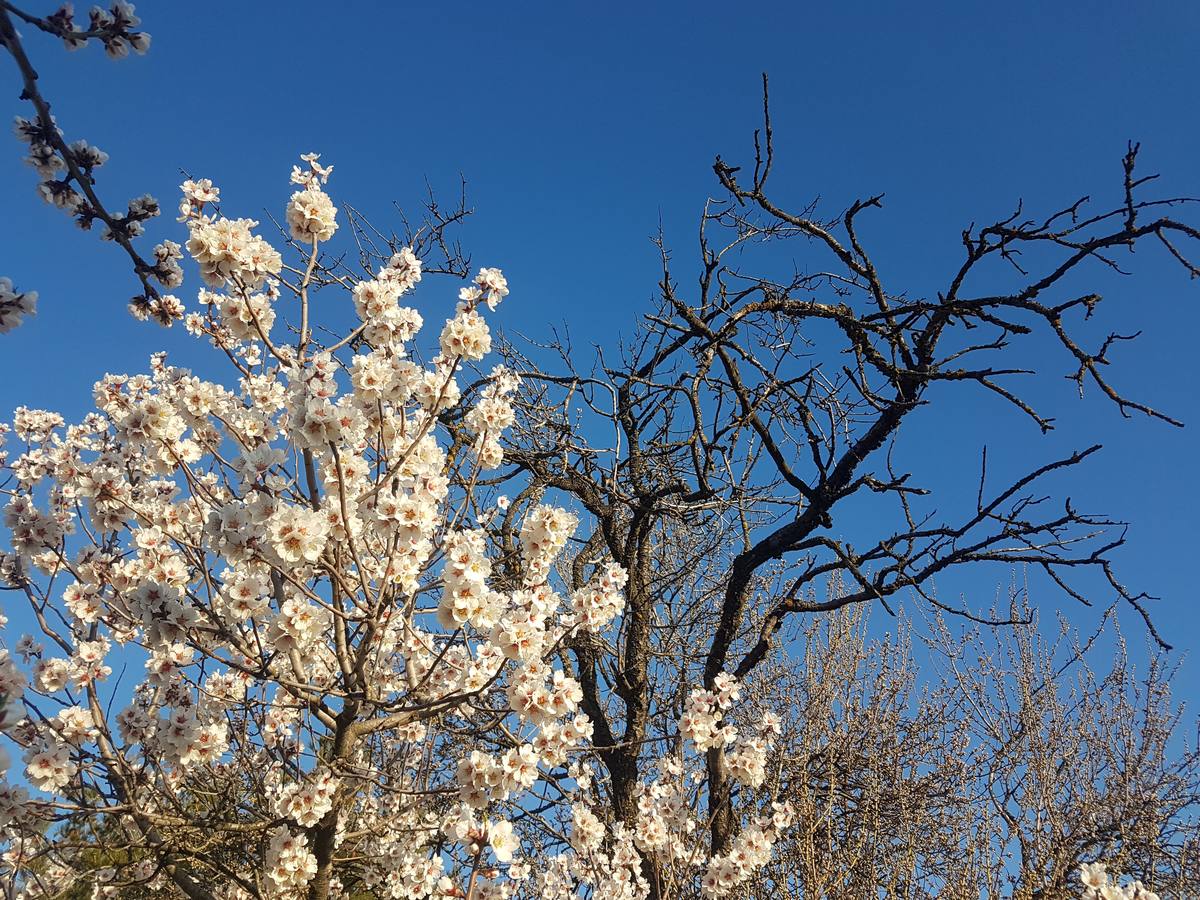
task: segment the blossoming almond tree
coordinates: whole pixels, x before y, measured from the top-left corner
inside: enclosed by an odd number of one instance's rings
[[[377,896],[567,897],[581,885],[600,897],[644,897],[649,893],[642,858],[653,855],[656,896],[727,895],[766,861],[790,811],[761,788],[776,718],[740,735],[725,719],[740,690],[731,675],[692,693],[676,730],[659,736],[660,763],[639,790],[639,817],[619,823],[604,806],[604,774],[589,761],[592,722],[579,709],[582,689],[559,663],[567,639],[604,634],[622,615],[626,572],[612,561],[595,560],[584,586],[564,596],[554,571],[579,522],[568,510],[540,503],[525,511],[516,547],[498,541],[491,474],[501,465],[518,377],[502,366],[476,373],[492,347],[487,319],[510,292],[501,270],[483,267],[464,289],[428,360],[420,354],[423,315],[404,301],[423,277],[423,259],[410,247],[398,247],[370,277],[336,279],[359,322],[339,338],[323,341],[317,313],[335,302],[326,287],[316,304],[314,276],[322,245],[338,231],[338,212],[324,187],[331,170],[310,153],[294,171],[285,222],[300,259],[289,265],[250,220],[221,214],[219,189],[205,179],[184,183],[180,217],[202,282],[198,312],[169,295],[157,299],[157,314],[211,343],[231,373],[228,382],[204,380],[156,355],[145,375],[108,375],[94,387],[96,412],[70,425],[54,412],[20,408],[6,436],[4,521],[12,541],[0,564],[6,586],[26,599],[31,632],[12,642],[0,660],[3,728],[22,757],[0,792],[10,889],[50,897],[80,878],[108,894],[145,884],[199,897],[331,896],[369,889]],[[749,789],[738,806],[744,825],[730,851],[709,858],[697,762],[715,746],[729,749],[731,775]],[[64,822],[105,834],[103,863],[91,872],[56,834]],[[444,416],[457,405],[469,407],[453,430]],[[184,248],[167,242],[162,254],[176,266]]]

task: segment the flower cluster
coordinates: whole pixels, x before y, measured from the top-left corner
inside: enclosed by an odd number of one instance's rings
[[[316,563],[327,540],[329,528],[328,519],[319,511],[296,506],[282,504],[267,518],[267,529],[272,549],[284,565],[291,565],[304,562]]]
[[[565,546],[578,525],[578,517],[566,510],[548,505],[539,505],[524,518],[519,535],[523,560],[526,570],[525,580],[527,584],[540,584],[548,579],[552,563]]]
[[[749,737],[739,739],[735,747],[728,752],[726,759],[730,775],[737,781],[751,788],[760,788],[766,777],[766,768],[769,751],[772,745],[772,735],[778,735],[781,729],[779,717],[768,711],[761,714],[754,730]]]
[[[496,367],[492,372],[478,402],[466,415],[465,424],[476,436],[473,449],[481,467],[486,470],[499,468],[503,462],[504,451],[499,438],[515,421],[515,412],[508,398],[520,385],[520,377],[503,367]]]
[[[446,541],[446,564],[443,575],[444,592],[439,611],[439,619],[445,627],[460,627],[468,622],[480,630],[492,628],[497,619],[502,598],[488,586],[488,579],[491,574],[491,563],[485,552],[485,535],[480,531],[462,531],[449,534]],[[431,518],[434,513],[430,506],[414,499],[399,514],[404,520],[417,522],[422,516]]]
[[[443,356],[447,358],[460,358],[470,361],[482,360],[491,350],[491,336],[486,322],[481,314],[471,307],[460,307],[458,314],[446,323],[440,338],[440,345]]]
[[[681,758],[665,757],[657,761],[655,779],[648,784],[640,786],[638,798],[638,814],[635,830],[635,840],[638,847],[646,853],[661,854],[676,860],[681,860],[691,853],[690,841],[686,839],[696,828],[688,794],[684,763]]]
[[[544,725],[574,712],[582,698],[580,685],[560,669],[551,669],[544,663],[538,661],[521,664],[512,675],[506,694],[512,709],[520,718],[538,725]]]
[[[318,164],[319,154],[305,154],[301,159],[309,165],[307,171],[294,166],[292,182],[304,186],[293,194],[286,211],[286,219],[292,238],[305,244],[331,240],[337,229],[337,210],[329,196],[319,186],[326,183],[333,167],[323,167]]]
[[[71,758],[69,748],[52,740],[47,740],[43,744],[31,746],[25,755],[25,773],[31,785],[41,791],[54,792],[61,790],[75,775],[78,770]]]
[[[459,296],[461,302],[473,308],[481,301],[485,303],[492,312],[509,292],[507,282],[499,268],[480,268],[472,286],[461,288]]]
[[[773,845],[780,832],[790,826],[795,815],[789,805],[775,803],[769,816],[760,816],[739,833],[732,848],[728,853],[711,858],[701,882],[702,893],[707,897],[724,897],[751,878],[755,871],[769,862]]]
[[[196,214],[188,220],[189,234],[186,247],[193,260],[199,265],[201,278],[211,287],[259,290],[267,280],[279,274],[282,262],[279,253],[262,238],[252,232],[259,222],[249,219],[232,219]],[[188,185],[184,185],[186,200]]]
[[[628,580],[628,574],[623,567],[616,563],[609,563],[584,587],[574,593],[571,598],[572,622],[582,630],[599,632],[620,615],[624,608],[624,589]]]
[[[723,718],[740,695],[740,688],[735,678],[721,672],[714,680],[713,690],[693,690],[688,699],[686,708],[680,722],[680,728],[683,735],[694,743],[698,751],[704,752],[715,747],[723,747],[733,742],[736,737],[736,730],[731,723],[723,723]]]
[[[354,286],[353,295],[356,310],[363,323],[363,335],[375,350],[376,366],[405,357],[404,345],[415,337],[423,325],[423,319],[415,309],[398,306],[399,298],[413,289],[422,278],[422,263],[409,246],[391,256],[387,263],[379,268],[374,279],[360,281]],[[411,390],[393,401],[403,403],[408,399]]]
[[[290,784],[282,789],[278,804],[279,814],[306,828],[310,828],[316,825],[332,810],[339,781],[331,772],[324,771],[309,781]]]
[[[294,834],[287,829],[281,827],[272,832],[266,852],[266,874],[276,887],[281,889],[305,887],[316,873],[317,861],[302,835]]]
[[[439,883],[445,879],[445,869],[439,857],[430,858],[426,854],[389,844],[383,854],[380,865],[369,870],[365,883],[378,896],[400,900],[422,900],[429,897],[454,895],[449,891],[439,889]]]
[[[1121,880],[1120,876],[1113,876],[1108,873],[1106,864],[1102,862],[1081,864],[1079,875],[1080,880],[1085,889],[1084,900],[1159,900],[1159,895],[1145,887],[1140,881],[1132,880],[1123,885],[1118,884]]]
[[[460,799],[474,809],[485,809],[493,799],[506,800],[516,793],[530,789],[538,779],[539,757],[533,746],[526,744],[507,750],[499,759],[479,751],[472,751],[469,756],[459,761],[457,775]]]
[[[536,896],[546,900],[569,900],[577,896],[574,885],[581,883],[590,887],[593,896],[622,900],[641,900],[649,895],[649,886],[641,870],[641,859],[630,832],[623,824],[618,823],[601,831],[599,819],[577,804],[571,806],[572,828],[572,851],[549,858],[535,878]]]

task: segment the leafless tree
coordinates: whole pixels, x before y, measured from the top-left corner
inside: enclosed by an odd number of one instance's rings
[[[1075,896],[1078,865],[1101,857],[1150,884],[1163,896],[1184,897],[1198,893],[1200,758],[1193,743],[1181,747],[1180,711],[1170,697],[1171,670],[1155,652],[1145,672],[1136,673],[1113,618],[1107,637],[1117,648],[1109,658],[1086,649],[1064,619],[1056,629],[1040,630],[1023,592],[1014,592],[1010,612],[1031,622],[997,630],[971,624],[968,635],[942,615],[931,617],[926,630],[901,616],[888,634],[870,638],[864,607],[848,607],[809,621],[794,637],[795,653],[764,665],[754,691],[791,710],[777,764],[778,791],[797,807],[799,824],[780,849],[766,880],[773,887],[750,896],[801,896],[807,898],[1066,898]],[[1088,661],[1091,656],[1106,660],[1098,673]],[[913,650],[921,631],[928,646]]]
[[[1115,333],[1089,348],[1082,324],[1101,312],[1101,295],[1072,287],[1091,271],[1121,272],[1120,254],[1155,244],[1191,277],[1200,272],[1187,254],[1200,231],[1174,216],[1192,200],[1148,194],[1153,179],[1137,171],[1138,145],[1129,145],[1114,203],[1097,209],[1085,197],[1038,216],[1019,208],[1001,221],[962,230],[962,257],[935,294],[915,297],[877,265],[858,223],[883,208],[881,196],[854,200],[838,215],[823,218],[815,204],[795,208],[771,193],[768,180],[777,162],[764,77],[764,127],[754,135],[753,164],[747,171],[717,158],[713,168],[725,196],[708,202],[701,217],[696,278],[680,280],[664,242],[658,306],[620,351],[597,350],[590,366],[565,335],[550,347],[508,346],[509,361],[528,375],[510,476],[519,488],[504,539],[512,546],[520,511],[548,492],[570,496],[588,515],[591,529],[574,560],[573,582],[585,579],[592,555],[610,554],[631,573],[624,624],[616,647],[577,643],[570,649],[613,788],[612,807],[618,820],[631,819],[651,721],[678,709],[681,697],[662,688],[696,677],[710,685],[722,670],[753,678],[790,619],[874,602],[888,610],[910,594],[930,609],[993,625],[1020,621],[944,602],[931,587],[942,572],[988,562],[996,574],[1027,566],[1077,602],[1096,580],[1139,616],[1152,639],[1165,649],[1141,594],[1124,586],[1113,569],[1113,554],[1125,539],[1122,522],[1053,498],[1054,485],[1101,449],[1091,441],[999,485],[988,474],[985,452],[977,482],[935,495],[895,462],[921,424],[905,427],[919,408],[945,403],[949,388],[998,398],[1020,411],[1040,434],[1054,428],[1040,386],[1052,363],[1029,369],[1025,345],[1048,339],[1061,349],[1075,383],[1100,390],[1123,414],[1179,425],[1170,415],[1123,393],[1106,373],[1112,349],[1132,336]],[[723,750],[709,754],[707,791],[712,850],[727,848],[736,832]],[[843,589],[816,600],[809,592],[833,577]],[[600,698],[611,695],[621,703],[604,708]]]

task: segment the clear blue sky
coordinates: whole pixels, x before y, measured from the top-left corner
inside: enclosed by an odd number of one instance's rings
[[[627,334],[653,293],[658,261],[648,238],[662,222],[682,280],[691,281],[696,219],[705,198],[715,192],[712,158],[745,161],[760,112],[760,71],[770,72],[778,154],[774,190],[796,206],[820,194],[834,213],[855,198],[885,191],[887,204],[866,229],[885,279],[917,296],[945,284],[965,224],[1003,217],[1020,197],[1040,211],[1086,194],[1115,201],[1126,140],[1141,140],[1145,170],[1162,172],[1165,192],[1200,196],[1200,126],[1198,119],[1200,3],[755,3],[561,4],[141,3],[138,10],[155,41],[148,56],[110,63],[94,48],[68,56],[56,42],[27,33],[27,45],[69,139],[84,137],[110,153],[99,187],[110,204],[149,191],[172,210],[182,169],[220,184],[227,210],[260,217],[264,206],[281,213],[296,154],[314,149],[337,167],[331,189],[385,222],[393,199],[411,206],[428,182],[446,193],[465,175],[477,213],[465,236],[477,264],[504,267],[513,291],[501,314],[507,327],[537,336],[550,324],[567,322],[581,347]],[[1003,468],[1102,439],[1106,452],[1064,488],[1083,508],[1123,516],[1134,525],[1119,562],[1127,583],[1165,598],[1153,608],[1159,628],[1184,652],[1200,649],[1194,573],[1200,417],[1190,352],[1200,323],[1197,288],[1149,247],[1130,262],[1136,278],[1096,280],[1106,296],[1103,326],[1146,332],[1114,355],[1116,383],[1190,423],[1185,430],[1121,417],[1095,398],[1075,402],[1065,381],[1045,381],[1061,429],[1049,438],[994,405],[951,401],[949,416],[923,422],[934,487],[963,485],[984,441],[1004,444]],[[141,371],[155,348],[203,372],[205,355],[186,335],[135,323],[122,310],[135,284],[124,257],[35,199],[35,174],[19,162],[21,148],[12,138],[0,155],[4,275],[42,295],[38,317],[0,341],[0,415],[23,403],[82,414],[94,380],[107,371]],[[942,588],[984,604],[1007,574],[991,570]],[[14,67],[0,60],[3,110],[22,113]],[[1200,696],[1200,660],[1184,666],[1183,695]],[[166,215],[150,235],[180,239],[179,227]],[[1142,632],[1126,614],[1126,631],[1140,640]],[[194,304],[194,279],[181,294]],[[1066,602],[1043,595],[1043,609]]]

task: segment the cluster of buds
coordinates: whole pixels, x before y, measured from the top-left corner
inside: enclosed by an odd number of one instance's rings
[[[143,55],[150,47],[151,37],[148,33],[136,30],[141,21],[135,14],[134,4],[120,0],[107,9],[100,6],[91,7],[87,28],[79,28],[76,23],[73,4],[67,3],[41,21],[46,30],[62,39],[66,48],[73,51],[85,46],[91,40],[100,40],[103,44],[107,55],[115,59],[127,56],[130,51]]]
[[[20,324],[26,316],[32,316],[36,313],[37,292],[20,292],[15,289],[12,280],[6,277],[0,277],[0,334],[11,331]]]

